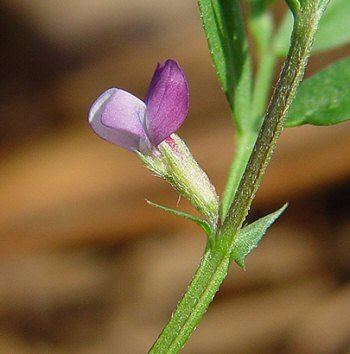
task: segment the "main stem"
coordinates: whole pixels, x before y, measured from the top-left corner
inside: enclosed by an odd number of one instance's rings
[[[319,20],[322,13],[319,6],[320,1],[311,0],[306,3],[300,12],[296,15],[292,37],[291,47],[283,68],[277,85],[267,110],[265,117],[252,153],[222,228],[214,246],[208,248],[202,259],[201,263],[184,296],[178,305],[170,320],[149,352],[153,354],[163,354],[178,353],[184,345],[204,314],[226,276],[230,262],[230,253],[235,236],[244,221],[263,176],[283,127],[284,120],[297,88],[303,76]]]
[[[256,193],[260,185],[267,166],[270,160],[283,127],[284,121],[289,108],[295,95],[297,88],[302,80],[320,18],[326,5],[321,7],[321,1],[305,0],[304,5],[295,16],[294,26],[291,41],[291,46],[272,97],[266,112],[258,137],[234,198],[223,226],[222,233],[225,240],[232,244],[232,233],[236,234],[246,217]]]

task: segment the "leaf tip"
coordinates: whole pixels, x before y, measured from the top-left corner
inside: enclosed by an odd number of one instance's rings
[[[244,271],[246,271],[246,267],[245,260],[243,259],[235,259],[235,263]]]

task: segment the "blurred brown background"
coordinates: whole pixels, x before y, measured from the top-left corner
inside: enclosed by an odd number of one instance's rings
[[[185,70],[190,84],[191,100],[190,115],[180,132],[221,193],[234,147],[233,130],[226,104],[215,77],[195,1],[127,0],[1,0],[0,5],[0,91],[0,177],[0,353],[86,353],[90,354],[129,353],[145,353],[162,328],[196,268],[205,243],[204,237],[195,226],[147,206],[144,197],[175,208],[178,196],[167,185],[150,174],[134,156],[97,138],[89,129],[86,116],[91,102],[105,89],[117,85],[143,98],[156,63],[169,58],[176,58]],[[183,352],[188,354],[239,353],[347,353],[350,347],[350,247],[349,230],[350,124],[325,128],[306,126],[285,131],[253,208],[251,218],[262,216],[289,201],[291,206],[248,260],[246,273],[234,266],[211,308]],[[350,47],[344,47],[311,59],[308,76],[336,59],[350,54]],[[283,1],[278,1],[275,10],[278,19],[283,12]],[[184,200],[179,207],[192,211]]]

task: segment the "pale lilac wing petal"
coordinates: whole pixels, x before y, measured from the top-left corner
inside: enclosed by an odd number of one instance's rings
[[[94,131],[102,138],[112,143],[129,150],[139,150],[141,141],[148,140],[142,122],[144,118],[146,107],[144,103],[136,97],[125,91],[115,88],[111,88],[102,94],[93,104],[89,113],[89,122]]]
[[[182,70],[174,60],[167,60],[164,64],[158,65],[151,81],[146,100],[146,126],[148,135],[152,144],[156,146],[173,133],[177,131],[187,116],[189,105],[189,94],[187,81]]]

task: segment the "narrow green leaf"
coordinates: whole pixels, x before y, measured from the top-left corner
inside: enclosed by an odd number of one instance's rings
[[[250,12],[253,17],[261,15],[271,4],[275,2],[275,0],[248,0],[250,11]]]
[[[264,217],[241,229],[238,233],[234,241],[233,248],[231,254],[231,261],[235,261],[241,268],[245,270],[245,259],[248,254],[252,251],[252,249],[256,248],[259,242],[266,232],[266,231],[272,224],[282,213],[286,209],[287,205],[286,203],[282,208]]]
[[[319,28],[313,48],[314,53],[328,50],[345,44],[350,42],[349,17],[350,11],[350,0],[331,0],[331,1],[325,13],[320,22]],[[286,55],[289,47],[291,31],[293,23],[291,13],[288,11],[275,37],[274,46],[277,55],[282,56]]]
[[[251,64],[248,52],[248,46],[240,3],[238,0],[199,0],[198,2],[203,26],[214,63],[219,81],[228,101],[236,123],[238,130],[241,131],[248,129],[250,105],[251,87]]]
[[[146,202],[150,205],[157,208],[174,215],[182,217],[186,219],[194,222],[202,228],[209,237],[212,233],[212,229],[210,225],[204,220],[196,217],[192,215],[185,212],[176,210],[157,204],[146,199]]]
[[[235,194],[239,185],[240,181],[245,169],[254,146],[255,140],[256,142],[257,133],[253,134],[246,134],[239,136],[236,143],[237,145],[236,154],[234,159],[229,170],[229,173],[224,193],[222,197],[220,213],[221,219],[224,220],[226,216]]]
[[[276,34],[275,35],[273,43],[273,49],[276,55],[280,56],[281,57],[286,56],[289,48],[291,35],[293,27],[293,16],[291,11],[287,11],[280,25]]]
[[[286,122],[286,127],[292,127],[305,124],[322,125],[333,125],[344,121],[350,119],[350,56],[333,64],[303,82],[300,86],[295,99],[288,114]]]
[[[272,84],[274,69],[277,59],[276,55],[272,49],[271,45],[274,28],[274,19],[271,11],[267,10],[263,11],[252,3],[250,7],[250,15],[248,18],[248,24],[252,38],[254,42],[257,61],[252,97],[251,114],[256,130],[260,127],[268,98],[270,89]]]

